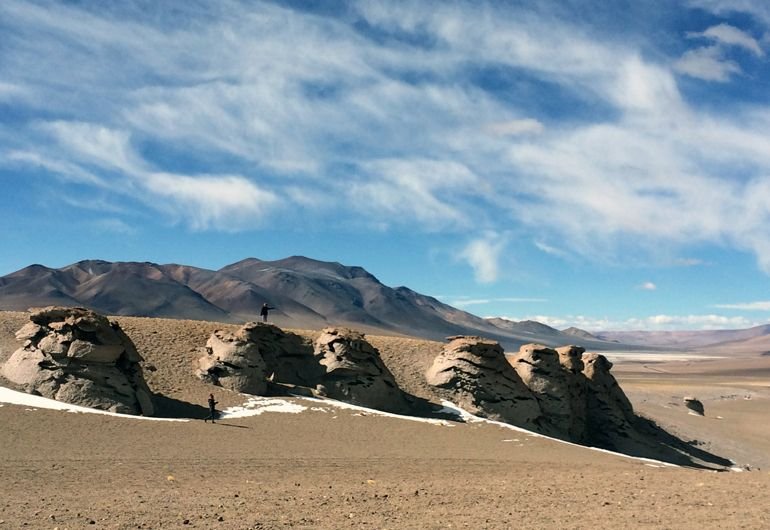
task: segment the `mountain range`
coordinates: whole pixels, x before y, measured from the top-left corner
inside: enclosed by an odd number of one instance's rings
[[[275,308],[270,314],[270,321],[282,327],[316,329],[332,324],[349,326],[368,332],[403,335],[439,340],[452,335],[480,335],[500,341],[508,350],[524,343],[538,342],[553,346],[575,343],[594,349],[617,348],[618,344],[605,342],[595,337],[565,333],[535,321],[514,322],[502,319],[485,319],[455,308],[405,287],[387,287],[364,268],[295,256],[275,261],[248,258],[215,271],[185,265],[85,260],[57,269],[35,264],[0,278],[0,310],[25,310],[30,307],[51,305],[84,306],[106,314],[177,318],[230,322],[257,320],[263,302]]]
[[[479,335],[497,340],[509,351],[525,343],[536,342],[551,346],[575,344],[594,350],[683,349],[707,349],[715,345],[725,351],[770,351],[770,325],[743,330],[695,331],[621,331],[592,333],[573,327],[561,331],[536,321],[515,321],[499,318],[482,318],[405,287],[387,287],[363,268],[316,260],[300,256],[271,261],[248,258],[216,270],[176,264],[161,265],[148,262],[111,262],[100,260],[85,260],[57,269],[35,264],[0,278],[0,310],[19,310],[48,305],[83,306],[105,314],[203,320],[235,323],[258,319],[263,302],[272,306],[270,321],[282,327],[316,329],[331,325],[345,325],[370,333],[403,335],[438,340],[454,335]]]

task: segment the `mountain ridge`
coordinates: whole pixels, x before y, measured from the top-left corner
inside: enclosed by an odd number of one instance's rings
[[[34,306],[56,305],[79,306],[114,315],[162,317],[229,322],[240,322],[258,319],[262,303],[268,303],[276,308],[270,315],[270,320],[283,327],[315,329],[333,324],[354,327],[370,333],[405,335],[437,340],[453,335],[480,335],[499,341],[507,349],[517,348],[523,343],[536,342],[551,346],[575,343],[596,349],[607,349],[601,341],[579,339],[539,323],[496,325],[492,322],[443,303],[434,297],[421,294],[405,286],[388,287],[363,268],[316,260],[302,256],[292,256],[272,261],[249,257],[215,270],[174,263],[160,264],[149,262],[112,262],[101,260],[84,260],[56,269],[34,264],[0,278],[0,309],[25,310]]]

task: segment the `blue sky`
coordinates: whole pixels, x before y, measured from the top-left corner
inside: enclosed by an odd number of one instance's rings
[[[297,254],[364,267],[390,286],[404,285],[480,315],[538,319],[558,327],[576,325],[589,329],[702,329],[746,327],[767,322],[770,315],[770,3],[744,0],[497,2],[193,2],[56,2],[3,0],[0,4],[0,247],[0,275],[36,262],[55,267],[90,258],[182,263],[215,269],[248,256],[271,260]]]

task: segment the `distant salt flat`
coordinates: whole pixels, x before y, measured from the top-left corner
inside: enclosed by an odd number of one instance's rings
[[[647,352],[642,351],[628,352],[620,352],[604,351],[599,353],[607,357],[610,361],[622,363],[623,362],[664,362],[702,360],[721,359],[726,357],[681,352],[675,353]]]

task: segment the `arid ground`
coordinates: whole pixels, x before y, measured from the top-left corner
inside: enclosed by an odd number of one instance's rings
[[[715,472],[667,466],[554,441],[486,423],[432,424],[294,400],[308,409],[298,414],[271,412],[206,425],[203,421],[165,422],[45,410],[6,404],[0,408],[0,529],[35,528],[233,528],[770,528],[770,357],[743,351],[729,357],[666,362],[618,362],[613,371],[637,410],[682,439],[736,462],[743,472]],[[212,330],[226,325],[205,322],[119,317],[119,321],[154,371],[145,372],[162,416],[203,418],[206,395],[212,390],[223,408],[243,403],[244,397],[204,385],[193,376],[191,364]],[[432,397],[421,376],[442,344],[405,338],[369,336],[402,387],[414,395]],[[0,363],[19,346],[12,334],[28,319],[24,313],[0,312]],[[705,417],[688,414],[681,399],[691,394],[705,404]]]

